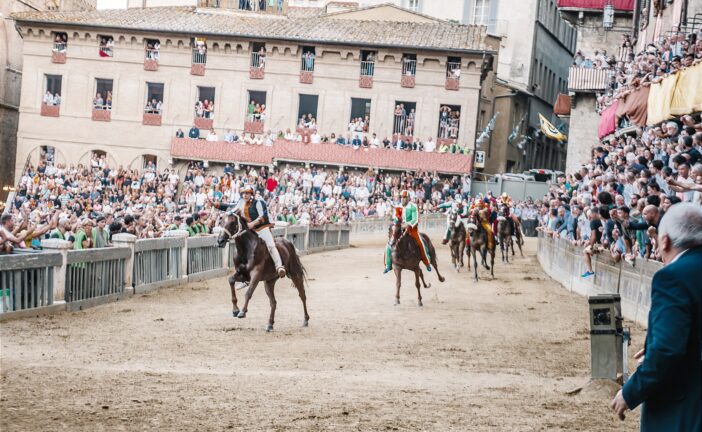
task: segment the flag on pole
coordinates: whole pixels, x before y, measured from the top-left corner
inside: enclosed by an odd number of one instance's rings
[[[560,132],[558,128],[557,128],[551,123],[541,114],[539,112],[540,125],[541,131],[547,136],[553,139],[560,141],[567,141],[567,136]]]

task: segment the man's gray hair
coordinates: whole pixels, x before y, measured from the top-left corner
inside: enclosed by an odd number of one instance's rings
[[[658,236],[661,237],[665,235],[670,239],[672,246],[678,249],[684,250],[692,248],[702,247],[702,206],[692,203],[679,203],[670,207],[661,220],[658,230]]]

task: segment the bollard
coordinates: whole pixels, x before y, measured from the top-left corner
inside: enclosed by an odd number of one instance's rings
[[[50,251],[55,251],[61,253],[62,258],[62,262],[61,266],[54,267],[53,286],[53,297],[54,303],[59,301],[63,302],[65,290],[67,261],[66,259],[68,250],[72,250],[73,246],[70,241],[57,239],[44,239],[41,241],[42,249]]]

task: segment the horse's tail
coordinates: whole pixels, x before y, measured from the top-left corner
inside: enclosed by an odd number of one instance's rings
[[[288,248],[289,254],[289,258],[287,272],[291,279],[299,279],[307,282],[307,272],[300,259],[294,246],[292,243],[289,243]]]

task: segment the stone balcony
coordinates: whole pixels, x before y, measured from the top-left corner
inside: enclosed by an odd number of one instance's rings
[[[245,121],[244,126],[244,133],[262,134],[264,131],[264,122],[260,121]]]
[[[159,65],[158,60],[152,59],[146,59],[145,57],[144,62],[144,70],[149,71],[157,71],[159,67]]]
[[[445,88],[446,90],[457,91],[460,89],[460,80],[459,78],[455,78],[447,77],[446,80],[445,84]]]
[[[250,79],[264,79],[265,75],[265,69],[262,67],[250,67],[249,75]]]
[[[299,82],[305,84],[312,84],[313,82],[313,71],[300,71]]]
[[[204,63],[193,63],[191,66],[191,75],[202,76],[204,76],[206,68]]]
[[[52,51],[52,63],[57,64],[65,64],[66,60],[66,55],[65,51],[61,52],[56,51]]]
[[[142,125],[157,126],[161,126],[162,120],[162,116],[161,114],[151,113],[146,113],[146,111],[143,115]]]
[[[60,105],[50,105],[42,104],[40,112],[41,116],[54,117],[59,117],[60,111]]]
[[[401,78],[401,86],[405,88],[414,88],[415,86],[415,76],[413,75],[402,75]]]
[[[94,108],[92,111],[91,119],[94,121],[99,121],[110,122],[111,120],[111,110],[109,109],[104,109]]]
[[[200,117],[196,117],[194,120],[194,124],[197,128],[209,130],[213,127],[213,119],[209,118]]]

